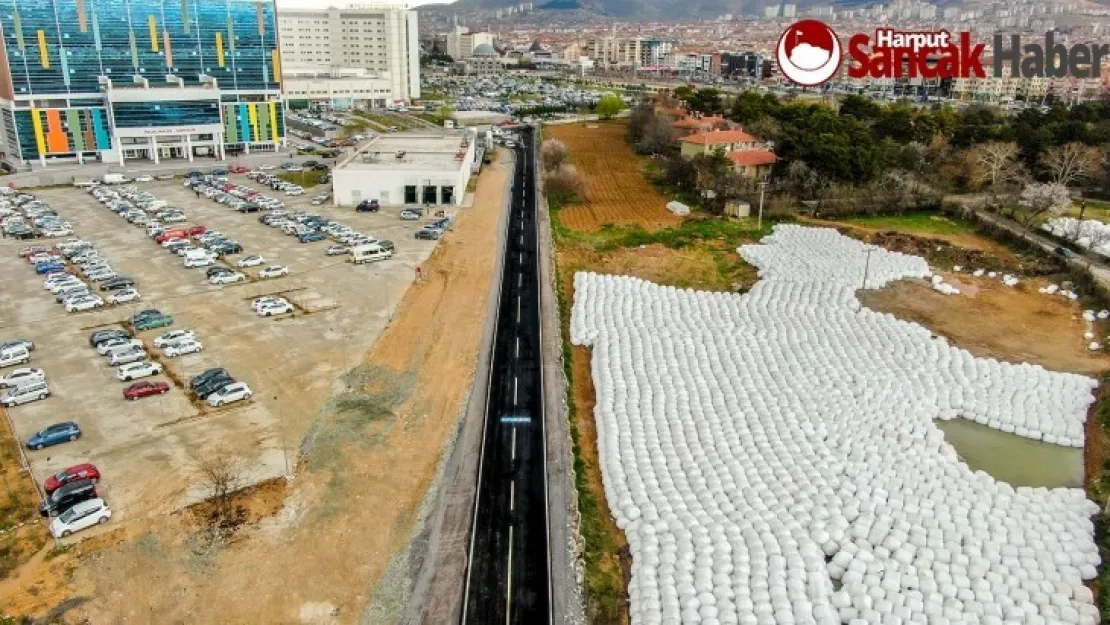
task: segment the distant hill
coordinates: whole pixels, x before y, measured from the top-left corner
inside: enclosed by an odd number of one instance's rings
[[[639,20],[659,20],[712,17],[728,13],[740,13],[744,8],[754,12],[760,4],[757,0],[747,0],[740,2],[733,0],[538,0],[533,2],[536,9],[555,11],[586,10],[620,19]],[[461,0],[450,5],[436,5],[443,10],[489,10],[519,6],[521,0]]]

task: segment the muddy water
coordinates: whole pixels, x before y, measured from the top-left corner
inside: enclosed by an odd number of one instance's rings
[[[974,470],[982,470],[996,478],[1013,486],[1050,487],[1082,487],[1084,474],[1082,449],[1060,446],[1024,438],[997,430],[966,419],[958,418],[947,421],[936,421],[937,426],[944,432],[946,439],[955,449],[958,455]]]

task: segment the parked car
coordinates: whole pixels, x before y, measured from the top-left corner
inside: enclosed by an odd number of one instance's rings
[[[128,350],[134,348],[142,348],[143,344],[142,340],[137,338],[114,338],[100,343],[96,346],[97,352],[101,355],[109,355],[115,352]]]
[[[215,285],[229,284],[239,282],[245,281],[246,277],[242,272],[222,272],[214,275],[209,278],[209,283]]]
[[[170,388],[169,384],[159,381],[142,381],[129,385],[123,392],[124,398],[133,401],[145,397],[164,394],[169,392]]]
[[[251,390],[247,384],[242,382],[236,382],[227,385],[220,389],[212,393],[206,398],[206,402],[213,407],[218,407],[230,403],[250,399],[252,395]]]
[[[46,479],[43,484],[45,492],[49,495],[63,486],[81,480],[90,480],[95,484],[100,478],[100,473],[97,467],[90,463],[83,463],[68,467]]]
[[[33,381],[41,381],[45,379],[45,373],[42,368],[24,367],[12,370],[0,378],[0,387],[6,388],[22,386]]]
[[[145,360],[147,356],[146,352],[141,348],[134,347],[109,353],[109,365],[116,366]]]
[[[47,383],[44,379],[36,381],[29,381],[23,384],[10,389],[0,396],[0,405],[7,407],[11,407],[46,399],[51,394]]]
[[[376,198],[371,200],[364,200],[356,206],[356,212],[376,212],[380,210],[380,203]]]
[[[98,308],[104,305],[104,300],[97,296],[93,295],[87,295],[76,299],[68,300],[65,304],[65,310],[70,313],[91,310]]]
[[[78,424],[72,421],[67,421],[48,426],[30,437],[26,443],[26,445],[29,449],[38,450],[51,446],[67,442],[75,441],[82,436],[82,432]]]
[[[96,486],[92,479],[87,478],[72,481],[65,485],[60,487],[44,499],[39,506],[39,514],[45,517],[61,514],[77,504],[97,497]]]
[[[114,292],[108,297],[107,301],[112,304],[120,304],[135,301],[139,301],[141,298],[139,292],[133,288],[122,288]]]
[[[160,363],[144,360],[118,366],[116,377],[122,381],[130,381],[141,378],[157,375],[163,372],[163,367]]]
[[[400,219],[408,221],[418,221],[422,216],[418,213],[407,209],[400,212]]]
[[[227,374],[223,374],[209,379],[204,383],[197,387],[194,392],[199,399],[205,399],[213,393],[223,388],[228,385],[237,382],[234,378]]]
[[[170,345],[164,348],[163,353],[168,357],[177,357],[183,355],[199,352],[203,350],[203,345],[198,341],[191,339],[186,339]]]
[[[268,303],[260,307],[257,311],[258,316],[268,317],[276,315],[286,314],[294,312],[293,306],[287,301],[283,301],[277,302]]]
[[[100,291],[109,291],[127,289],[135,286],[134,281],[124,276],[118,276],[105,281],[100,284]]]
[[[258,277],[263,279],[289,275],[289,270],[287,266],[276,265],[267,267],[259,271]]]
[[[21,347],[25,349],[29,352],[35,351],[36,347],[33,341],[26,339],[13,339],[1,342],[0,343],[0,350],[2,350],[14,347]]]
[[[169,326],[174,323],[174,317],[160,313],[156,315],[149,315],[132,321],[136,331],[144,331]]]
[[[342,255],[348,253],[348,248],[344,246],[340,245],[332,245],[327,248],[326,254],[329,256]]]
[[[53,520],[50,527],[52,535],[56,538],[66,537],[74,533],[98,524],[106,523],[112,516],[111,510],[102,499],[94,498],[77,504]]]
[[[0,367],[4,367],[22,364],[27,364],[30,360],[30,352],[23,346],[16,345],[4,348],[0,348]]]
[[[180,342],[184,340],[196,340],[196,332],[190,329],[175,329],[163,333],[154,339],[153,345],[158,348],[163,348]]]
[[[300,243],[307,243],[319,241],[324,240],[325,236],[321,232],[311,231],[313,232],[308,232],[299,236]]]
[[[267,305],[272,303],[287,302],[285,298],[273,296],[265,296],[253,300],[251,305],[252,311],[256,312]]]
[[[416,239],[433,240],[437,240],[442,236],[442,231],[434,228],[424,227],[414,233]]]

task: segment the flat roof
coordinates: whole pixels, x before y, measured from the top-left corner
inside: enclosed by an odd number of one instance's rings
[[[447,171],[453,171],[470,164],[465,162],[467,134],[463,132],[417,133],[410,133],[380,136],[339,165],[337,169],[346,170],[426,170],[431,169]]]

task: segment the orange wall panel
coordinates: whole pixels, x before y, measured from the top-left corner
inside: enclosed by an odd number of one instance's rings
[[[48,151],[51,153],[64,153],[70,151],[68,138],[62,125],[60,110],[56,109],[46,109],[47,125],[47,130],[46,135]]]

